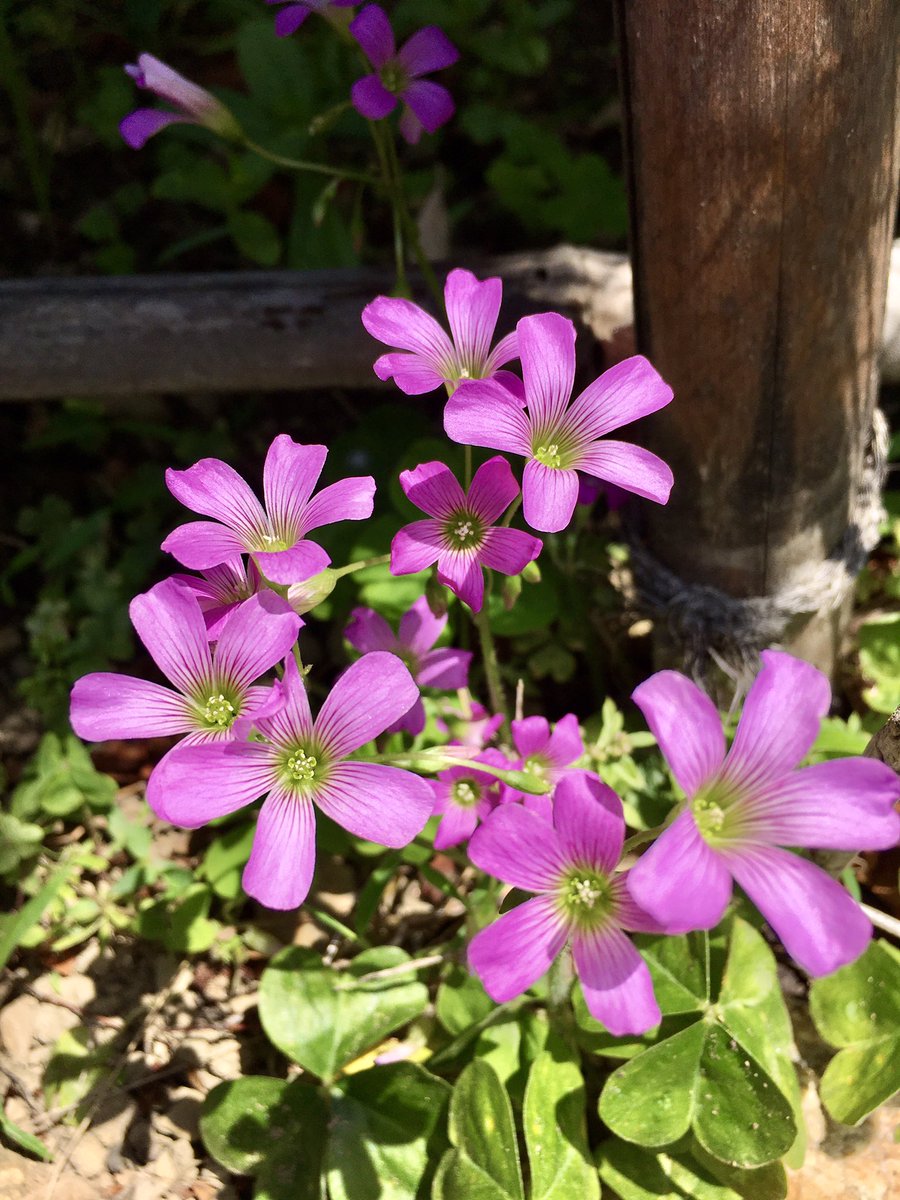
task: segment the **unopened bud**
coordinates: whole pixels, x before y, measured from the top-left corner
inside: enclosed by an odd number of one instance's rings
[[[502,586],[502,599],[505,610],[509,611],[513,608],[521,593],[522,589],[522,581],[521,577],[517,575],[504,578]]]
[[[330,595],[336,585],[339,575],[335,570],[327,568],[318,574],[300,583],[289,585],[287,593],[287,600],[296,613],[300,615],[307,613],[313,609]]]
[[[432,572],[426,584],[425,595],[429,609],[434,617],[439,618],[445,616],[448,610],[447,590],[437,579],[436,573]]]
[[[537,563],[533,561],[526,564],[521,573],[521,577],[524,582],[531,584],[540,583],[542,578],[541,572]]]

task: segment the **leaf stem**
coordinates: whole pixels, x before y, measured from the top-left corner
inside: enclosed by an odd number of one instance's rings
[[[340,179],[353,180],[374,186],[378,185],[378,179],[366,173],[340,167],[333,167],[326,164],[288,157],[269,150],[245,137],[242,144],[248,149],[265,159],[277,165],[299,171],[304,171]]]
[[[472,619],[478,633],[487,688],[492,711],[503,715],[505,724],[509,721],[507,702],[501,676],[494,638],[491,630],[487,603],[488,590],[486,587],[483,606],[478,613],[472,613]]]

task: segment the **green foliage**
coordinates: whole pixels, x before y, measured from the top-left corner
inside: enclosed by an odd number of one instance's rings
[[[817,1028],[825,1040],[840,1050],[825,1069],[820,1090],[822,1101],[833,1119],[848,1124],[857,1124],[900,1089],[900,957],[887,942],[874,941],[857,961],[813,982],[810,995],[811,1012]]]
[[[356,957],[345,971],[336,971],[324,965],[317,953],[297,947],[288,947],[274,957],[261,978],[259,1007],[262,1024],[269,1038],[284,1054],[321,1079],[331,1082],[349,1063],[398,1028],[421,1014],[428,1003],[428,990],[409,973],[393,973],[378,977],[378,973],[404,966],[410,957],[398,947],[382,947],[366,951]]]
[[[715,986],[715,954],[706,959],[701,938],[640,939],[664,1016],[695,1012],[696,1018],[679,1031],[634,1056],[608,1078],[600,1100],[600,1115],[611,1130],[627,1141],[650,1147],[665,1147],[692,1131],[700,1145],[713,1156],[738,1168],[758,1167],[782,1157],[795,1145],[801,1124],[798,1088],[790,1062],[791,1029],[778,986],[773,957],[758,933],[735,917],[727,961],[717,996]]]
[[[731,1167],[712,1157],[694,1140],[687,1138],[664,1151],[655,1152],[618,1140],[607,1141],[598,1148],[597,1157],[600,1178],[623,1200],[774,1200],[783,1200],[787,1193],[787,1183],[784,1168],[776,1163],[748,1170]]]
[[[859,656],[862,675],[872,683],[864,692],[865,702],[877,712],[889,714],[900,705],[900,613],[890,613],[871,617],[859,629]]]
[[[454,1088],[449,1115],[449,1136],[453,1147],[443,1159],[435,1182],[434,1197],[438,1200],[524,1200],[524,1186],[511,1104],[508,1096],[494,1070],[485,1062],[476,1059],[463,1072]]]
[[[44,820],[70,816],[84,809],[104,811],[113,803],[117,790],[116,781],[95,769],[86,747],[72,734],[46,733],[35,755],[26,768],[22,782],[14,790],[11,801],[11,813],[17,818]]]
[[[524,1099],[523,1126],[531,1173],[530,1200],[569,1200],[573,1196],[583,1200],[598,1200],[600,1192],[597,1176],[590,1159],[585,1122],[585,1092],[579,1063],[561,1052],[544,1051],[535,1061],[530,1073]]]

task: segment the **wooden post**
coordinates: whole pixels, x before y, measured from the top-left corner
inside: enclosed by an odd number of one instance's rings
[[[632,210],[632,247],[638,344],[675,389],[675,403],[647,422],[647,442],[672,465],[677,483],[668,507],[647,506],[644,534],[651,553],[688,583],[709,585],[736,597],[767,597],[785,586],[801,565],[826,558],[846,530],[851,493],[860,476],[873,410],[878,345],[897,192],[900,4],[895,0],[616,0],[621,53]],[[830,672],[835,652],[834,616],[821,614],[782,641]]]

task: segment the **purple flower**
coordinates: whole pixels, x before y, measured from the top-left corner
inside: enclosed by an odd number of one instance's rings
[[[769,922],[793,958],[813,975],[827,974],[861,955],[871,935],[871,923],[843,887],[817,866],[780,846],[844,850],[890,848],[900,838],[900,817],[892,807],[900,796],[900,779],[885,763],[866,758],[836,759],[798,770],[794,769],[811,747],[830,704],[830,685],[817,669],[787,654],[770,650],[762,653],[763,666],[748,695],[731,749],[727,754],[719,715],[709,698],[692,682],[675,671],[660,671],[638,687],[633,694],[688,800],[685,808],[630,871],[630,891],[637,902],[673,932],[713,928],[724,915],[735,879]]]
[[[527,408],[494,380],[463,381],[445,405],[444,430],[454,441],[524,455],[527,459],[522,486],[525,521],[534,529],[553,533],[564,529],[571,519],[579,495],[579,471],[660,503],[666,503],[673,482],[670,468],[653,453],[630,443],[600,438],[612,430],[666,406],[672,399],[672,391],[646,359],[637,355],[614,366],[592,383],[569,405],[575,373],[575,330],[571,322],[557,313],[547,313],[520,319],[517,329]]]
[[[75,683],[71,696],[71,725],[79,737],[93,741],[188,734],[183,744],[232,738],[235,719],[268,712],[282,702],[277,689],[250,686],[290,652],[302,622],[278,597],[267,591],[245,601],[223,626],[214,653],[209,646],[206,624],[196,597],[176,579],[168,579],[133,600],[130,609],[132,624],[163,675],[173,684],[175,690],[134,677],[105,672],[86,675]]]
[[[442,708],[443,716],[437,719],[436,726],[441,732],[450,735],[450,744],[458,744],[483,748],[494,736],[504,723],[505,718],[502,713],[491,715],[478,701],[470,701],[468,715],[455,706]]]
[[[405,663],[418,687],[432,687],[442,689],[459,689],[467,686],[471,652],[449,648],[432,649],[447,624],[447,616],[434,617],[424,595],[402,616],[396,636],[383,617],[370,608],[360,607],[353,610],[350,623],[345,630],[345,637],[359,652],[385,651],[395,654]],[[388,733],[404,730],[415,736],[424,729],[426,718],[421,698],[417,698],[412,708],[388,729]]]
[[[434,794],[434,814],[443,816],[433,840],[435,849],[442,850],[457,845],[471,837],[480,821],[484,821],[494,809],[499,801],[498,781],[494,776],[478,770],[475,764],[480,762],[506,769],[511,765],[498,750],[489,749],[471,759],[471,764],[455,766],[439,774],[431,784]]]
[[[509,884],[537,894],[478,933],[469,945],[468,960],[490,996],[501,1004],[528,990],[548,969],[569,941],[589,1012],[614,1035],[643,1033],[661,1021],[648,968],[623,930],[658,932],[658,924],[638,907],[627,892],[624,873],[613,873],[621,857],[625,829],[620,800],[611,789],[586,772],[566,776],[557,787],[552,824],[520,805],[501,805],[473,835],[467,851],[474,865]]]
[[[434,26],[427,26],[412,35],[398,52],[392,27],[383,9],[373,3],[364,8],[349,26],[350,31],[376,71],[354,83],[351,94],[352,103],[360,114],[371,120],[379,120],[392,112],[400,99],[405,105],[399,124],[401,135],[411,144],[418,142],[422,128],[432,134],[451,118],[455,110],[453,99],[446,88],[421,76],[451,66],[459,57],[457,50],[442,31]]]
[[[303,23],[312,11],[323,14],[330,8],[343,8],[352,7],[357,0],[303,0],[299,3],[294,0],[265,0],[268,5],[282,5],[275,19],[275,32],[278,37],[286,37],[292,35]]]
[[[412,523],[400,529],[393,539],[391,547],[391,572],[396,575],[419,572],[436,562],[439,582],[452,589],[475,613],[482,607],[484,585],[482,566],[492,568],[506,575],[516,575],[541,552],[542,542],[523,531],[494,525],[518,495],[519,490],[508,464],[502,457],[494,457],[477,469],[468,494],[464,492],[448,467],[438,461],[421,464],[411,471],[400,472],[401,486],[411,502],[427,513],[431,519]]]
[[[242,477],[227,464],[217,459],[202,459],[186,470],[166,470],[166,483],[172,495],[192,511],[212,517],[214,521],[190,522],[175,529],[164,541],[161,547],[190,569],[208,570],[248,551],[263,575],[278,585],[302,582],[326,568],[332,560],[320,545],[305,538],[310,531],[340,520],[368,518],[372,513],[375,484],[372,476],[346,478],[311,496],[328,454],[323,445],[300,445],[284,434],[276,436],[267,453],[264,469],[265,510]]]
[[[243,558],[238,557],[203,572],[201,577],[179,574],[171,577],[179,582],[196,596],[205,620],[209,640],[213,642],[218,639],[225,621],[234,611],[237,605],[260,592],[264,587],[261,577],[252,560],[245,562]],[[292,606],[271,592],[271,611],[290,611]]]
[[[400,390],[409,395],[424,394],[445,385],[451,393],[460,380],[494,378],[502,365],[517,357],[517,334],[509,334],[491,349],[502,297],[502,281],[495,277],[480,281],[469,271],[455,268],[447,276],[444,294],[452,340],[437,321],[417,305],[406,299],[380,296],[366,306],[362,314],[362,322],[368,333],[378,340],[401,351],[382,355],[374,364],[375,373],[381,381],[392,378]],[[501,371],[501,381],[516,378]]]
[[[193,829],[236,810],[267,794],[259,814],[252,851],[242,878],[245,891],[270,908],[291,909],[302,903],[308,893],[315,865],[315,805],[353,835],[393,847],[402,847],[420,832],[431,813],[433,796],[427,781],[393,766],[347,759],[404,714],[414,702],[418,691],[407,669],[396,656],[378,651],[359,659],[338,679],[313,721],[306,690],[293,657],[286,658],[283,682],[284,708],[253,723],[267,741],[178,748],[151,777],[148,799],[154,808],[163,795],[162,816],[177,825]]]
[[[138,86],[151,91],[175,107],[177,112],[146,108],[141,108],[127,115],[120,124],[120,132],[126,143],[134,149],[141,149],[148,139],[165,127],[174,123],[192,123],[208,128],[225,138],[236,139],[241,138],[241,129],[232,113],[208,91],[186,79],[160,60],[147,53],[141,53],[136,64],[125,65],[125,70],[135,81]]]
[[[549,723],[543,716],[534,716],[511,722],[513,742],[521,757],[514,767],[545,780],[554,786],[571,770],[572,764],[584,755],[584,747],[577,718],[572,714],[568,714],[557,722],[551,734]],[[552,809],[552,794],[538,796],[526,795],[507,786],[503,796],[504,802],[522,799],[526,806],[545,815],[549,820]]]

